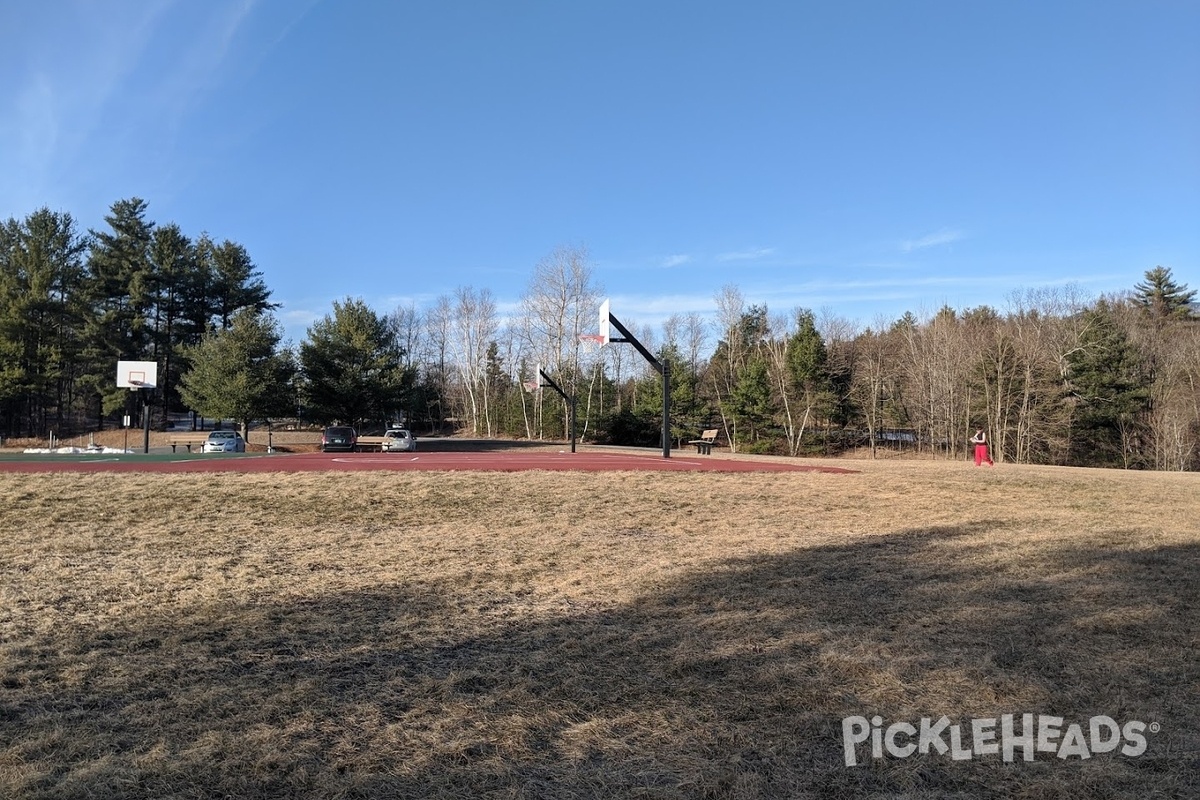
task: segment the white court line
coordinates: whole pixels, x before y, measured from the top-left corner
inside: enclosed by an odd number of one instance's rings
[[[172,459],[163,463],[199,463],[206,462],[217,463],[221,459],[208,459],[207,456],[222,455],[215,453],[210,453],[206,454],[191,454],[191,456],[202,456],[205,458],[186,457]],[[275,454],[262,454],[248,455],[242,454],[236,461],[260,459],[270,457],[274,458]]]
[[[359,464],[390,463],[410,463],[415,462],[419,459],[419,455],[410,458],[382,456],[384,457],[375,457],[367,459],[357,458],[335,457],[329,460],[336,463]]]

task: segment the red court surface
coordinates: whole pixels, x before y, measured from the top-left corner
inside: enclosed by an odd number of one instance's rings
[[[42,473],[55,472],[135,472],[170,473],[360,471],[367,470],[466,471],[650,471],[739,473],[750,472],[817,472],[851,474],[854,470],[798,463],[701,457],[674,456],[668,459],[662,457],[616,453],[516,452],[425,452],[394,454],[366,453],[316,453],[231,456],[217,455],[142,455],[42,456],[0,461],[0,472]]]

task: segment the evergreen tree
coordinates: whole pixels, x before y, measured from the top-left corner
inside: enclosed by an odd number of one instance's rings
[[[832,413],[834,406],[831,380],[828,368],[828,354],[824,340],[816,328],[814,315],[808,310],[800,310],[796,317],[796,330],[788,339],[785,354],[787,403],[801,419],[788,423],[795,431],[794,440],[789,442],[790,455],[798,455],[804,430],[814,414],[822,414],[827,417]]]
[[[213,297],[217,281],[214,254],[216,246],[207,233],[201,233],[193,244],[191,266],[184,276],[181,287],[181,303],[178,333],[180,344],[185,347],[196,346],[208,332],[216,315]]]
[[[403,355],[394,327],[368,307],[362,300],[348,299],[333,304],[333,312],[309,328],[307,339],[301,343],[299,356],[304,382],[309,416],[319,422],[358,425],[390,419],[396,410],[404,407],[404,396],[412,381],[411,372],[403,368]]]
[[[1070,390],[1076,404],[1072,432],[1072,459],[1079,464],[1105,466],[1137,466],[1136,446],[1138,415],[1148,406],[1148,382],[1144,367],[1126,333],[1118,324],[1108,303],[1100,301],[1094,308],[1084,312],[1084,327],[1077,347],[1068,357]]]
[[[790,338],[787,351],[787,365],[793,388],[797,394],[815,396],[829,390],[829,377],[827,369],[828,354],[824,341],[816,327],[813,314],[806,310],[797,313],[797,328]]]
[[[160,364],[158,389],[162,402],[163,422],[170,408],[179,408],[178,377],[187,367],[186,362],[180,363],[182,349],[197,342],[185,340],[182,335],[185,328],[181,323],[188,298],[188,290],[194,283],[193,273],[196,269],[194,247],[176,224],[157,227],[153,233],[150,251],[150,260],[155,278],[153,360]]]
[[[720,415],[732,452],[737,452],[741,443],[755,441],[758,432],[743,431],[740,426],[749,421],[742,412],[743,405],[737,398],[751,360],[764,358],[762,351],[769,330],[768,311],[764,305],[755,305],[745,308],[739,292],[734,287],[726,287],[717,299],[719,307],[723,308],[722,315],[723,338],[718,342],[706,371],[707,379],[705,383],[713,407]],[[766,377],[770,393],[770,373]],[[746,387],[742,386],[742,396],[744,400]]]
[[[212,246],[211,257],[212,268],[210,289],[211,311],[222,329],[230,327],[232,316],[241,309],[249,308],[259,313],[279,308],[279,304],[269,302],[270,293],[262,279],[261,272],[257,271],[246,249],[239,244],[226,240],[219,245]]]
[[[739,420],[739,434],[744,442],[757,443],[765,432],[774,411],[768,365],[762,356],[754,356],[741,373],[734,389],[731,404],[732,410]]]
[[[1196,290],[1189,290],[1186,284],[1182,285],[1175,283],[1170,269],[1157,265],[1154,269],[1145,272],[1145,280],[1135,284],[1134,301],[1153,317],[1160,320],[1186,319],[1195,315],[1191,307],[1196,295]]]
[[[20,335],[22,317],[16,302],[24,292],[24,281],[20,269],[19,245],[22,231],[17,219],[10,218],[0,225],[0,304],[0,411],[3,415],[3,431],[10,436],[16,432],[18,399],[24,391],[24,371],[22,363],[23,348]]]
[[[69,423],[76,397],[75,382],[78,372],[84,309],[79,288],[83,272],[82,257],[88,242],[76,230],[72,216],[43,208],[19,222],[11,218],[0,229],[0,406],[3,410],[4,428],[9,433],[24,431],[42,436],[51,426],[60,431]]]
[[[118,360],[142,360],[151,355],[152,328],[150,314],[153,303],[153,273],[149,257],[149,252],[154,224],[145,218],[147,203],[138,197],[115,202],[106,218],[110,231],[92,231],[93,238],[87,265],[86,290],[91,307],[86,354],[89,370],[85,379],[102,398],[103,411],[107,414],[121,408],[127,401],[129,393],[115,387],[115,371]]]
[[[225,331],[231,327],[236,316],[244,309],[260,315],[278,308],[279,304],[269,302],[270,293],[243,246],[227,240],[217,245],[205,232],[192,245],[180,234],[176,226],[170,226],[170,236],[157,229],[153,249],[159,289],[159,332],[165,348],[158,350],[161,367],[160,382],[166,407],[178,407],[178,393],[174,391],[173,376],[189,369],[188,357],[213,326]]]
[[[675,346],[665,344],[655,356],[668,371],[670,383],[670,429],[673,442],[694,438],[706,421],[697,397],[698,377]],[[651,425],[658,433],[657,440],[661,440],[662,390],[662,376],[657,373],[648,373],[636,384],[636,417],[640,420],[637,429]]]
[[[294,411],[290,388],[296,369],[291,353],[278,351],[282,330],[272,316],[247,308],[234,314],[227,329],[213,329],[188,353],[191,367],[182,377],[180,387],[182,398],[189,406],[207,417],[235,419],[241,424],[244,437],[248,437],[248,428],[251,421],[286,415]]]

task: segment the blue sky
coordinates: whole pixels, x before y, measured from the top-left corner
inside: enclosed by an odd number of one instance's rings
[[[361,297],[383,313],[414,301],[420,308],[464,285],[490,289],[504,308],[519,299],[537,262],[559,246],[585,246],[615,313],[626,323],[656,323],[671,312],[712,311],[714,295],[728,283],[777,312],[801,306],[860,321],[988,304],[1001,308],[1014,290],[1075,283],[1088,295],[1128,289],[1156,264],[1171,267],[1178,281],[1200,287],[1200,2],[1058,2],[863,2],[611,0],[203,0],[29,0],[0,5],[0,218],[22,217],[42,206],[72,213],[83,227],[99,228],[112,201],[137,195],[148,201],[150,219],[245,244],[271,289],[291,339],[343,297]]]

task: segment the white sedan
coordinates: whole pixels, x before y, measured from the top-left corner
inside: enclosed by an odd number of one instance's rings
[[[202,453],[233,452],[245,452],[245,441],[237,431],[212,431],[203,444]]]
[[[390,429],[385,432],[381,449],[384,452],[403,452],[416,450],[416,438],[412,435],[410,431],[403,429]]]

